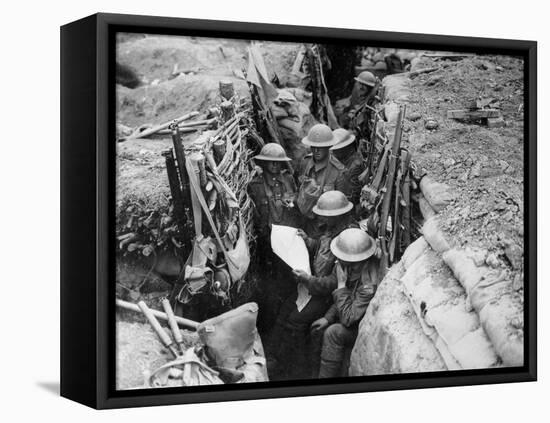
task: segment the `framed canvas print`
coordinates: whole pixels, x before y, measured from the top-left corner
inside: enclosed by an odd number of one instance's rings
[[[61,319],[61,395],[96,408],[106,408],[526,381],[536,380],[536,42],[123,15],[97,14],[61,27],[61,212],[62,232]]]

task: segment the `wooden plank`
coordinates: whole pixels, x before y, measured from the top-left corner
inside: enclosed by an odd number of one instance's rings
[[[501,116],[500,110],[496,109],[488,109],[474,110],[461,109],[457,110],[447,110],[447,118],[452,119],[466,119],[471,120],[487,118],[497,118]]]
[[[417,69],[419,70],[412,71],[409,73],[409,77],[412,79],[419,75],[423,74],[428,73],[434,72],[440,69],[440,67],[428,67],[430,68]]]
[[[501,117],[497,117],[499,118],[488,118],[487,120],[487,124],[488,128],[494,128],[503,127],[505,126],[505,122],[503,118]]]
[[[421,56],[437,59],[457,60],[469,57],[473,57],[476,55],[472,54],[467,54],[447,53],[425,53]]]

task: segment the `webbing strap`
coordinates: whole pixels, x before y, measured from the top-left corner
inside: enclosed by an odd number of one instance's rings
[[[238,267],[231,258],[228,253],[222,241],[209,209],[207,205],[198,182],[196,174],[193,169],[192,163],[189,158],[186,158],[186,167],[189,178],[191,184],[192,192],[192,196],[194,215],[200,214],[200,207],[198,207],[198,212],[197,214],[196,209],[195,205],[197,200],[204,211],[208,221],[221,248],[227,261],[232,263],[235,267],[239,268]]]

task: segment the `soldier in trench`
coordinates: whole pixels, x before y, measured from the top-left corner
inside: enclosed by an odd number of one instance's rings
[[[343,173],[346,185],[350,187],[350,192],[349,199],[356,207],[359,203],[363,183],[358,179],[365,169],[365,164],[363,159],[357,149],[356,137],[349,131],[343,128],[338,128],[332,132],[339,142],[330,148],[331,153],[346,167]]]
[[[311,148],[311,153],[305,156],[302,164],[299,179],[300,183],[297,200],[297,205],[303,217],[305,233],[314,238],[318,238],[322,232],[322,222],[312,210],[320,196],[326,191],[338,190],[349,196],[351,192],[351,188],[344,177],[344,166],[334,155],[330,154],[330,147],[334,146],[338,141],[328,126],[324,124],[316,124],[310,130],[307,136],[302,139],[302,143]]]
[[[259,265],[264,269],[263,276],[259,282],[257,301],[260,307],[260,313],[258,317],[258,328],[263,334],[273,326],[280,307],[283,302],[295,288],[291,275],[279,258],[271,251],[270,237],[272,224],[299,227],[301,216],[294,205],[296,194],[296,186],[293,178],[288,169],[283,168],[289,160],[283,147],[275,143],[267,143],[258,155],[253,158],[260,169],[249,185],[248,190],[251,198],[254,203],[254,221],[257,238],[257,257]]]
[[[354,78],[355,84],[351,96],[338,102],[336,109],[339,115],[338,119],[340,126],[356,131],[361,138],[370,139],[370,134],[372,130],[370,123],[373,117],[371,108],[373,108],[377,100],[379,81],[374,74],[368,71],[364,71]]]
[[[303,309],[298,308],[298,293],[295,289],[282,306],[272,333],[267,343],[269,373],[273,379],[300,379],[316,377],[318,372],[321,340],[318,333],[311,335],[310,330],[311,324],[323,316],[330,306],[330,296],[328,291],[320,294],[314,294]],[[318,277],[327,277],[332,273],[336,259],[330,249],[330,243],[337,235],[347,228],[357,228],[359,224],[354,220],[353,205],[344,194],[338,191],[328,191],[319,198],[313,210],[323,224],[324,231],[318,239],[311,238],[303,231],[299,230],[298,233],[304,240],[312,258],[312,272]],[[304,271],[294,269],[293,273],[299,283],[309,277]]]
[[[359,323],[363,317],[370,302],[374,296],[379,280],[378,270],[379,266],[378,261],[374,256],[376,249],[376,245],[374,239],[361,229],[351,228],[343,231],[331,241],[330,248],[337,260],[331,273],[327,276],[306,276],[302,280],[307,286],[312,295],[324,295],[328,294],[332,295],[333,304],[325,314],[310,325],[313,332],[324,332],[320,359],[319,378],[327,378],[343,376],[347,376],[347,363],[351,349],[355,343]]]

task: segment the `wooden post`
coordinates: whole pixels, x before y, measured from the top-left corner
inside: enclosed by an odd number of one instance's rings
[[[221,97],[225,99],[226,100],[230,100],[234,97],[235,93],[233,82],[225,80],[221,80],[223,81],[219,81],[219,88]]]

